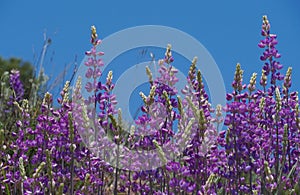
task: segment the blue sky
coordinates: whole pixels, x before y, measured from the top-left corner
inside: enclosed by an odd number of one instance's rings
[[[96,25],[99,37],[104,38],[111,34],[123,29],[140,25],[162,25],[176,28],[189,34],[202,43],[214,58],[223,76],[227,90],[229,91],[236,63],[240,62],[244,71],[245,82],[247,83],[252,72],[257,72],[260,76],[262,64],[258,59],[262,51],[256,46],[261,38],[260,33],[262,15],[267,15],[271,23],[271,31],[278,35],[279,44],[277,48],[282,55],[280,61],[284,66],[284,72],[289,65],[293,67],[293,90],[299,90],[300,86],[298,79],[300,75],[299,51],[300,39],[300,14],[298,1],[243,1],[239,0],[223,1],[212,0],[208,1],[195,0],[185,1],[139,1],[135,0],[125,1],[70,1],[54,0],[50,1],[38,0],[19,1],[13,0],[2,1],[0,3],[0,56],[7,58],[15,56],[27,61],[34,62],[34,55],[39,55],[42,48],[44,31],[52,40],[45,62],[46,73],[53,78],[63,71],[64,66],[73,63],[76,55],[79,64],[84,57],[84,52],[90,48],[89,39],[91,25]],[[69,71],[72,72],[72,66]]]

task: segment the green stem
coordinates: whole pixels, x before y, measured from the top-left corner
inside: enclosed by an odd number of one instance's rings
[[[119,163],[119,143],[117,146],[117,154],[116,159],[117,157],[116,164],[115,176],[114,183],[114,195],[117,195],[118,191],[117,186],[118,188],[118,175],[119,167],[118,169]]]

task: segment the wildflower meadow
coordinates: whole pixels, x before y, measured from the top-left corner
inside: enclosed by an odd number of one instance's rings
[[[21,80],[22,72],[19,68],[4,72],[0,77],[0,190],[0,195],[58,194],[113,195],[153,194],[158,195],[258,194],[266,194],[289,195],[300,194],[300,114],[298,92],[291,90],[292,80],[292,67],[288,67],[286,72],[282,72],[283,66],[280,62],[281,55],[276,48],[278,42],[277,35],[271,32],[271,26],[267,16],[263,16],[261,30],[262,39],[258,41],[258,48],[262,53],[260,59],[263,66],[252,74],[250,81],[244,81],[242,65],[238,64],[232,76],[232,88],[226,92],[226,105],[212,106],[202,73],[196,68],[198,57],[193,57],[186,79],[186,86],[180,90],[175,84],[182,81],[177,78],[178,71],[174,66],[176,60],[172,54],[172,43],[166,45],[166,49],[158,63],[157,69],[158,75],[154,76],[150,68],[146,67],[145,72],[148,77],[149,93],[140,93],[143,104],[140,108],[141,114],[131,123],[122,118],[122,109],[118,108],[118,98],[114,93],[113,70],[109,71],[107,75],[103,75],[104,62],[102,58],[106,51],[100,51],[102,42],[98,37],[95,25],[91,27],[91,49],[85,53],[87,59],[84,63],[86,72],[80,76],[74,76],[70,81],[66,81],[59,98],[55,99],[51,92],[41,93],[41,81],[36,77],[31,78],[31,87],[26,86]]]

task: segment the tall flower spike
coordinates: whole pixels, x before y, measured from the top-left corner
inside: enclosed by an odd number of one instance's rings
[[[263,37],[264,35],[264,39],[259,42],[258,46],[261,48],[265,48],[264,52],[263,53],[260,58],[261,60],[265,62],[263,68],[266,72],[265,73],[267,76],[271,71],[271,79],[270,83],[273,85],[273,89],[274,89],[276,84],[276,80],[280,80],[279,81],[284,79],[284,76],[278,72],[283,67],[276,59],[280,58],[281,56],[275,46],[278,44],[277,37],[278,36],[274,34],[270,34],[270,24],[267,18],[267,16],[263,16],[262,28],[261,33]]]
[[[100,41],[102,40],[98,39],[97,30],[96,32],[96,28],[93,24],[93,26],[91,26],[91,37],[90,41],[93,46],[91,50],[90,51],[86,51],[85,54],[88,56],[100,56],[104,55],[104,52],[98,52],[97,54],[96,50],[96,46],[97,46],[102,42]],[[95,62],[92,60],[90,60],[84,63],[86,64],[84,65],[91,66],[95,65]],[[103,62],[100,60],[97,61],[98,66],[102,66]]]

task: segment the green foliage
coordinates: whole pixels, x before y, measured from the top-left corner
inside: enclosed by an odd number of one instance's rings
[[[16,69],[14,70],[19,70],[21,75],[20,78],[24,86],[25,94],[24,98],[27,99],[30,97],[31,89],[32,91],[33,82],[36,82],[34,71],[34,67],[28,62],[24,62],[20,59],[16,58],[11,58],[8,60],[6,60],[0,57],[0,77],[6,72],[11,72],[11,70]]]
[[[35,74],[34,68],[29,62],[25,62],[18,58],[13,57],[7,60],[0,57],[0,106],[1,110],[0,117],[0,130],[2,127],[5,131],[5,137],[11,132],[15,131],[16,126],[15,125],[16,122],[21,116],[17,114],[17,110],[19,105],[15,105],[15,102],[11,105],[7,104],[10,100],[13,95],[14,97],[14,91],[10,85],[10,75],[13,70],[18,70],[20,73],[20,79],[23,85],[24,93],[23,99],[28,100],[28,104],[30,108],[31,117],[36,118],[36,117],[40,111],[39,106],[41,103],[42,97],[39,97],[38,92],[37,94],[40,84],[40,83]]]

